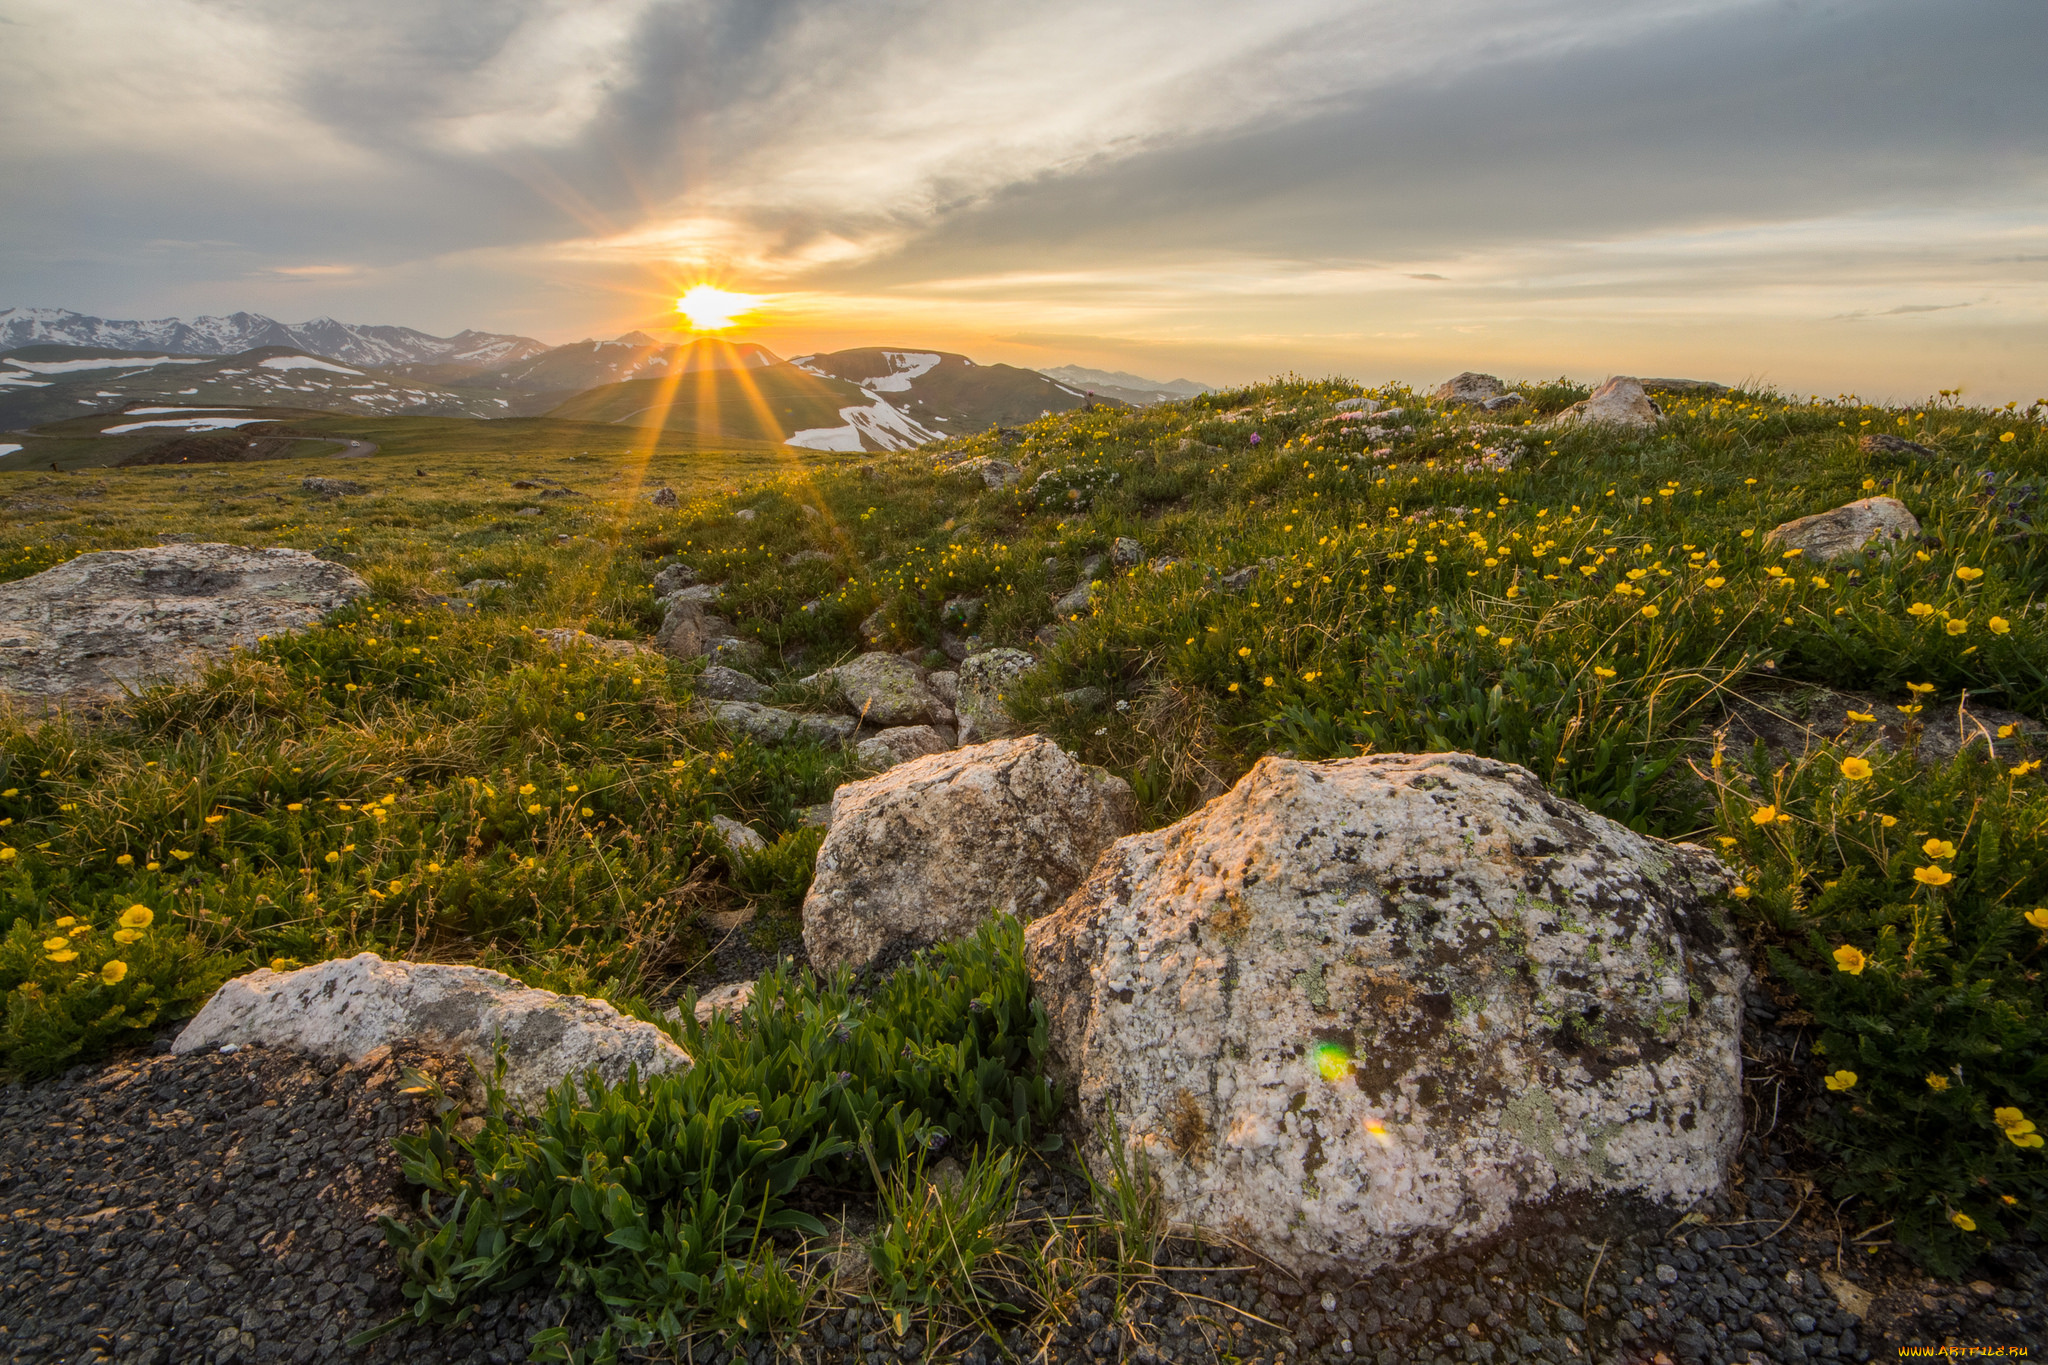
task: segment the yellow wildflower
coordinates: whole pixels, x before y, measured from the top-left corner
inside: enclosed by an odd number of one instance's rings
[[[1851,780],[1861,781],[1871,777],[1874,770],[1867,761],[1859,757],[1851,757],[1841,761],[1840,770],[1842,775]]]
[[[1602,666],[1595,665],[1593,669],[1596,676],[1603,678],[1611,678],[1616,676],[1616,670]]]
[[[123,911],[117,922],[124,928],[141,929],[153,924],[154,914],[150,907],[137,903]]]
[[[1932,614],[1935,610],[1931,605],[1923,602],[1915,602],[1906,609],[1908,614],[1917,617],[1924,617]]]
[[[1750,818],[1753,824],[1760,826],[1766,826],[1774,822],[1778,817],[1779,812],[1774,805],[1765,805],[1752,812]]]
[[[1952,874],[1936,866],[1915,868],[1913,875],[1915,880],[1925,885],[1939,887],[1947,885],[1954,879]]]
[[[124,979],[128,972],[128,965],[123,961],[116,959],[105,962],[100,971],[100,978],[103,984],[110,985],[115,985]]]
[[[2037,908],[2025,912],[2024,917],[2027,923],[2039,929],[2048,930],[2048,908]]]
[[[1824,1084],[1828,1090],[1837,1092],[1846,1091],[1855,1086],[1859,1078],[1856,1073],[1843,1069],[1839,1069],[1824,1078]]]
[[[1659,614],[1659,608],[1654,604],[1647,604],[1641,608],[1641,615],[1646,618],[1655,619]]]
[[[1845,944],[1835,950],[1833,956],[1839,971],[1854,975],[1861,975],[1869,961],[1863,952],[1852,945]]]
[[[1966,582],[1972,582],[1982,577],[1983,569],[1967,566],[1960,566],[1955,571],[1955,576]]]
[[[61,964],[75,960],[78,956],[76,951],[67,948],[59,951],[52,952],[47,955],[49,961]]]
[[[1947,634],[1954,636],[1959,636],[1966,633],[1968,629],[1968,621],[1963,618],[1952,618],[1945,622],[1944,628]]]
[[[1935,1072],[1929,1072],[1925,1078],[1925,1082],[1930,1089],[1937,1092],[1942,1092],[1948,1090],[1950,1084],[1947,1077]]]
[[[1724,577],[1716,576],[1705,579],[1705,586],[1710,589],[1718,589],[1726,584],[1726,580]]]
[[[1848,710],[1847,717],[1852,721],[1863,723],[1870,723],[1875,721],[1875,714]]]
[[[1970,1216],[1959,1211],[1951,1214],[1950,1221],[1959,1229],[1966,1232],[1972,1232],[1976,1230],[1976,1223]]]
[[[144,937],[142,931],[134,929],[124,929],[113,932],[112,937],[116,942],[125,946],[135,943]]]
[[[1955,847],[1952,842],[1936,838],[1930,838],[1922,844],[1922,852],[1931,859],[1951,859],[1955,857]]]
[[[1987,622],[1987,627],[1993,634],[2002,636],[2008,634],[2010,630],[2010,624],[2004,617],[1993,615]]]

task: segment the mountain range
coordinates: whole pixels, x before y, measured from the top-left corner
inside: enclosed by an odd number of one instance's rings
[[[703,441],[766,440],[808,449],[850,452],[903,449],[955,433],[1024,423],[1096,399],[1135,406],[1206,392],[1206,385],[1070,367],[1047,373],[919,348],[863,347],[784,360],[759,345],[706,338],[666,341],[642,332],[551,347],[529,337],[471,331],[441,338],[409,328],[347,324],[324,318],[293,326],[250,312],[185,320],[112,321],[59,309],[0,309],[0,429],[15,430],[70,418],[121,418],[145,411],[152,425],[175,426],[177,410],[211,411],[216,424],[241,411],[331,412],[368,416],[521,417],[639,425],[693,434]]]
[[[326,317],[291,326],[259,314],[238,312],[224,316],[202,316],[189,322],[176,318],[141,321],[108,320],[60,309],[12,308],[0,310],[0,352],[36,345],[63,345],[184,355],[226,356],[262,347],[283,346],[354,365],[383,366],[429,362],[485,368],[504,365],[544,353],[550,348],[533,338],[468,330],[451,337],[438,337],[406,327],[349,325]]]

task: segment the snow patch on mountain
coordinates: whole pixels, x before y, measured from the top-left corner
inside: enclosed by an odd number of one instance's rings
[[[124,424],[102,428],[100,435],[119,435],[141,430],[159,428],[178,429],[197,432],[232,428],[268,420],[260,417],[191,417],[179,419],[163,419]]]
[[[12,360],[8,363],[21,369],[44,375],[63,374],[100,369],[125,368],[150,368],[162,365],[203,363],[198,359],[177,359],[167,356],[147,357],[130,356],[126,357],[90,358],[59,361],[32,361]]]
[[[938,365],[942,358],[940,354],[886,351],[883,355],[896,372],[863,383],[863,390],[881,392],[905,392],[910,390],[914,381]]]
[[[823,451],[855,453],[870,449],[883,451],[909,449],[939,438],[941,434],[930,430],[865,388],[863,392],[875,400],[871,405],[842,407],[838,413],[846,425],[830,428],[816,428],[800,431],[785,440],[784,445]]]
[[[283,371],[306,369],[317,369],[343,374],[360,376],[362,371],[345,367],[307,356],[274,356],[258,362],[261,368]]]

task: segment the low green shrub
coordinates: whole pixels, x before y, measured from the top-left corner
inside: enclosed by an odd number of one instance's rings
[[[1834,1197],[1862,1196],[1896,1222],[1891,1235],[1943,1274],[1960,1273],[1990,1241],[2048,1233],[2048,1153],[2031,1125],[2048,1122],[2048,879],[2048,791],[2034,762],[1986,762],[1981,746],[1940,767],[1868,749],[1870,723],[1854,723],[1841,742],[1789,765],[1759,749],[1715,768],[1723,852],[1746,876],[1738,892],[1749,914],[1774,930],[1768,968],[1792,987],[1817,1024],[1813,1069],[1818,1096],[1808,1132],[1835,1162]]]
[[[763,1233],[824,1234],[824,1226],[786,1201],[806,1178],[857,1184],[904,1160],[948,1145],[1053,1148],[1059,1095],[1040,1072],[1048,1034],[1043,1008],[1029,999],[1019,923],[1003,918],[967,940],[933,949],[905,963],[863,1000],[846,972],[820,983],[779,970],[761,979],[741,1016],[697,1025],[685,1001],[677,1037],[695,1061],[686,1071],[607,1086],[595,1076],[562,1085],[531,1120],[511,1115],[493,1080],[480,1131],[465,1136],[452,1109],[421,1135],[398,1142],[407,1177],[425,1189],[417,1219],[383,1223],[403,1262],[411,1322],[461,1321],[481,1295],[544,1277],[597,1292],[621,1344],[673,1343],[686,1332],[755,1330],[783,1299],[774,1279],[746,1258]]]

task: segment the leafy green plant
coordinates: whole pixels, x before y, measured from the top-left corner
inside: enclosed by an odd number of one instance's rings
[[[399,1144],[408,1178],[425,1189],[417,1219],[384,1223],[404,1268],[412,1322],[461,1322],[481,1295],[545,1275],[599,1295],[623,1344],[672,1343],[688,1331],[752,1331],[788,1310],[790,1290],[777,1276],[746,1268],[764,1233],[824,1234],[823,1225],[785,1202],[794,1186],[813,1175],[849,1182],[882,1170],[875,1160],[853,1161],[863,1141],[904,1160],[949,1143],[1049,1146],[1059,1096],[1039,1072],[1047,1030],[1043,1010],[1029,1000],[1019,924],[1004,919],[909,961],[865,1000],[853,994],[850,975],[817,984],[778,970],[761,979],[741,1016],[698,1024],[686,1009],[677,1034],[695,1062],[688,1070],[608,1086],[594,1074],[554,1089],[537,1116],[516,1117],[492,1077],[480,1130],[465,1135],[455,1113]]]
[[[994,1265],[1006,1255],[1006,1227],[1015,1208],[1019,1153],[991,1148],[973,1155],[963,1169],[949,1178],[932,1174],[922,1153],[899,1153],[892,1172],[886,1175],[877,1162],[872,1166],[879,1193],[881,1220],[867,1247],[877,1297],[893,1308],[898,1335],[904,1334],[912,1311],[957,1308],[986,1328],[993,1313],[1018,1313],[1019,1306],[983,1293]],[[872,1163],[875,1158],[871,1142],[864,1148]]]
[[[1723,846],[1745,875],[1738,894],[1747,909],[1778,931],[1768,962],[1818,1020],[1810,1133],[1836,1161],[1835,1197],[1863,1196],[1895,1220],[1896,1238],[1945,1274],[1962,1271],[1989,1240],[2048,1232],[2048,1159],[2029,1124],[2048,1121],[2048,908],[2048,860],[2042,855],[2048,800],[2033,762],[1987,762],[1980,747],[1939,768],[1872,750],[1853,733],[1800,762],[1780,765],[1762,751],[1716,768]]]

